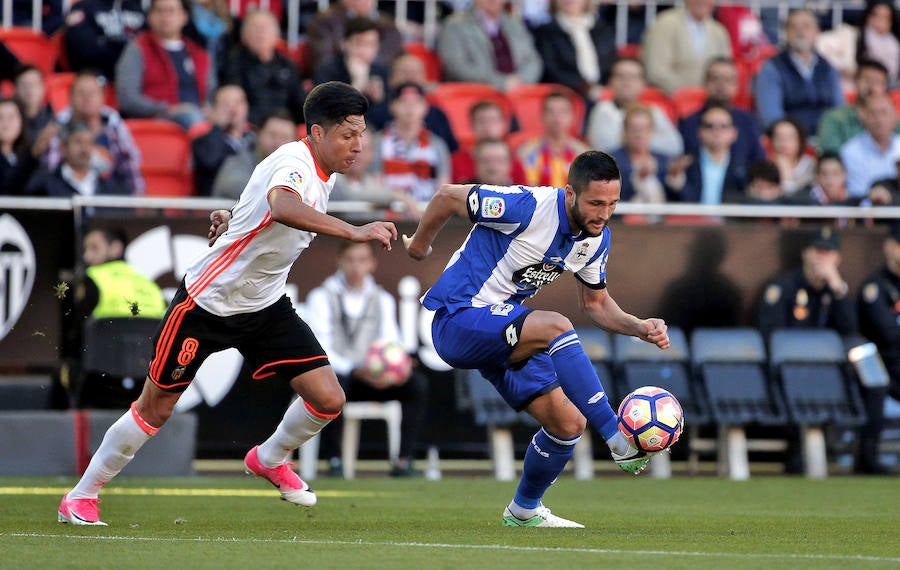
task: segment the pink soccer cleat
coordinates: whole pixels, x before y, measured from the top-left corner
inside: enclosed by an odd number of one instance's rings
[[[99,505],[100,499],[96,498],[68,499],[67,494],[62,498],[58,511],[58,520],[62,523],[69,523],[75,525],[107,526],[107,523],[100,520],[98,503]]]
[[[317,503],[317,497],[308,485],[291,468],[291,463],[284,463],[274,468],[270,468],[263,465],[258,458],[258,446],[254,446],[247,454],[244,461],[247,473],[263,477],[273,484],[279,491],[283,500],[299,505],[308,507],[313,506]]]

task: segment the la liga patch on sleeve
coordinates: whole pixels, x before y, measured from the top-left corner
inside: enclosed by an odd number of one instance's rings
[[[281,183],[288,187],[292,188],[295,190],[300,191],[303,180],[302,174],[298,171],[291,171],[285,175]]]
[[[505,210],[505,202],[503,198],[497,197],[486,197],[482,199],[482,218],[501,218]]]

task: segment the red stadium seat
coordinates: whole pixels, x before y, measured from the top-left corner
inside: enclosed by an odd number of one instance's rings
[[[678,118],[683,118],[688,116],[701,109],[706,101],[707,97],[706,90],[702,87],[685,87],[675,91],[670,98]]]
[[[891,91],[890,90],[889,95],[894,103],[895,109],[897,109],[898,114],[900,114],[900,89],[895,89]]]
[[[617,47],[617,55],[620,57],[625,57],[640,58],[641,54],[641,44],[625,44]]]
[[[426,81],[434,83],[442,80],[442,65],[440,60],[435,52],[422,43],[418,42],[406,42],[404,46],[405,51],[421,60],[425,68]]]
[[[657,106],[666,112],[673,123],[677,122],[677,114],[672,101],[666,93],[659,89],[652,87],[646,87],[641,93],[638,98],[639,102],[643,104]]]
[[[546,96],[552,93],[561,93],[567,96],[572,103],[575,116],[571,132],[572,136],[581,137],[585,123],[586,105],[583,98],[577,93],[571,89],[562,85],[547,83],[522,85],[509,90],[506,95],[511,105],[520,129],[524,131],[539,133],[543,131],[542,116],[543,102]]]
[[[12,27],[10,28],[0,28],[0,39],[17,57],[21,62],[35,65],[47,76],[55,70],[58,53],[58,45],[41,32],[24,27]]]
[[[141,172],[145,182],[147,196],[190,196],[193,192],[193,183],[191,173],[191,155],[190,138],[185,130],[173,122],[156,119],[128,119],[124,121],[131,132],[133,138],[141,153]]]
[[[194,190],[193,179],[190,173],[180,174],[161,172],[144,172],[142,168],[142,174],[145,184],[145,196],[182,197],[190,197],[194,195]]]
[[[427,97],[429,102],[444,111],[447,116],[454,134],[462,147],[470,148],[474,142],[474,137],[470,122],[469,111],[477,102],[487,100],[497,103],[503,110],[508,119],[512,116],[511,108],[508,100],[503,93],[488,84],[459,82],[439,84]]]
[[[540,137],[543,133],[540,131],[516,131],[518,132],[511,133],[506,137],[506,141],[512,153],[515,154],[520,146],[525,142],[534,138]]]
[[[51,106],[54,112],[58,113],[69,105],[71,87],[77,74],[70,72],[60,72],[47,75],[45,79],[47,101]]]
[[[193,125],[187,130],[187,134],[188,138],[192,141],[208,133],[211,129],[213,125],[210,121],[201,121]]]

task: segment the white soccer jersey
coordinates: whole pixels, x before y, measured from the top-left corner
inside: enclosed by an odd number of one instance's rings
[[[227,316],[260,310],[277,301],[283,294],[288,274],[294,262],[315,236],[314,232],[298,230],[273,221],[267,197],[272,188],[283,187],[295,192],[307,205],[325,214],[335,175],[327,176],[315,162],[307,140],[284,144],[257,166],[232,213],[228,231],[218,238],[214,246],[193,262],[186,271],[185,280],[188,295],[201,307],[218,316]]]

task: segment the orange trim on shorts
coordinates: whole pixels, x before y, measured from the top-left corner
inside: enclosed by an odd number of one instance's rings
[[[282,360],[269,363],[262,366],[253,373],[251,377],[255,380],[260,380],[271,376],[275,374],[275,371],[262,373],[264,369],[282,364],[293,363],[300,363],[324,359],[328,359],[327,355],[321,355],[300,359],[294,359]]]
[[[227,247],[203,272],[187,290],[189,296],[195,297],[200,293],[233,262],[237,259],[242,252],[259,232],[272,224],[271,212],[267,212],[262,222],[254,229]]]
[[[334,420],[340,415],[340,411],[334,414],[326,414],[318,411],[312,407],[309,403],[304,400],[303,402],[305,406],[309,413],[316,417],[321,419]]]
[[[195,302],[189,295],[185,300],[173,307],[171,312],[166,320],[162,331],[156,345],[154,358],[150,365],[148,376],[155,384],[159,385],[158,381],[159,377],[175,338],[176,334],[185,314],[196,306]]]
[[[140,414],[137,410],[136,405],[137,401],[132,403],[130,408],[132,417],[137,424],[147,435],[152,436],[156,435],[158,433],[160,428],[155,427],[150,425]]]

